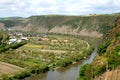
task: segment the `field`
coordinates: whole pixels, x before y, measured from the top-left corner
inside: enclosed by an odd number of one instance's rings
[[[38,73],[46,71],[49,69],[53,69],[57,67],[64,67],[68,65],[68,64],[72,64],[73,62],[78,61],[83,59],[88,55],[89,55],[92,50],[91,45],[86,41],[79,38],[73,36],[57,35],[46,35],[48,36],[36,37],[29,37],[29,41],[23,46],[16,49],[11,49],[5,52],[2,52],[0,55],[0,61],[12,64],[23,68],[31,73]],[[3,72],[5,71],[2,71],[3,75],[4,74]],[[1,67],[0,67],[1,69],[3,68]],[[14,72],[14,71],[15,70],[11,71]]]
[[[17,66],[6,63],[2,62],[0,62],[0,76],[3,74],[12,74],[18,72],[22,70],[24,70],[24,69]]]

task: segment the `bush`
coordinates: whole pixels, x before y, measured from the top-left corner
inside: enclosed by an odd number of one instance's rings
[[[15,43],[10,45],[10,48],[14,49],[18,49],[17,48],[24,45],[25,44],[27,43],[24,41],[20,43]]]
[[[27,77],[31,75],[29,71],[28,73],[27,69],[26,71],[23,71],[18,74],[14,75],[13,78],[17,79],[21,79],[25,77]]]
[[[48,71],[49,70],[49,66],[48,68],[47,64],[42,64],[44,65],[36,65],[32,67],[28,70],[30,70],[30,73],[36,73],[37,74]]]
[[[94,66],[90,64],[86,64],[82,66],[81,67],[79,72],[79,76],[78,80],[92,80],[95,76],[99,76],[101,74],[106,71],[106,65],[100,66]]]
[[[118,52],[120,51],[120,45],[118,46],[116,46],[115,51]]]
[[[5,74],[3,75],[2,76],[2,80],[9,80],[9,76]]]
[[[116,50],[117,49],[114,50],[110,53],[107,55],[108,59],[108,67],[110,70],[116,68],[119,64],[120,66],[120,56]]]
[[[5,47],[0,47],[0,52],[4,52],[9,50],[10,48],[14,49],[18,49],[17,48],[24,45],[25,44],[27,43],[24,41],[20,43],[16,43],[9,45],[5,45],[5,46],[2,44],[0,45]]]
[[[98,50],[99,55],[101,55],[105,53],[107,48],[110,44],[110,41],[108,41],[104,44],[99,45]]]
[[[92,69],[90,64],[86,64],[82,66],[81,67],[79,72],[79,76],[80,76],[79,80],[91,80],[92,74],[91,68]]]

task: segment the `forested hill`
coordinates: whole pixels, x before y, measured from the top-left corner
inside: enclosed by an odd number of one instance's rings
[[[11,28],[13,30],[18,30],[28,32],[28,31],[37,32],[45,33],[46,32],[58,33],[71,34],[76,34],[88,36],[94,36],[99,37],[106,33],[110,29],[114,26],[114,22],[116,17],[116,15],[100,15],[84,16],[71,16],[55,15],[44,15],[40,16],[33,16],[26,18],[21,18],[17,17],[17,18],[0,19],[0,28]]]

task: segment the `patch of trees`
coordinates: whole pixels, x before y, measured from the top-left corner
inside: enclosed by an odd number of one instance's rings
[[[106,65],[100,66],[95,66],[94,64],[94,66],[91,64],[86,64],[82,66],[81,67],[79,72],[79,76],[78,80],[92,80],[96,77],[94,76],[99,76],[100,75],[104,72],[106,71]]]
[[[99,45],[98,50],[99,55],[101,55],[105,53],[107,48],[110,44],[110,41],[108,41],[104,44]]]
[[[17,49],[19,47],[24,45],[25,43],[26,45],[26,41],[24,41],[20,43],[14,43],[10,45],[2,44],[0,46],[0,52],[4,52],[10,49]]]
[[[9,38],[8,34],[6,32],[2,31],[0,31],[0,44],[5,43]]]
[[[114,50],[110,52],[106,55],[108,58],[108,67],[110,70],[114,69],[118,66],[120,65],[120,54],[119,53],[120,49],[120,45],[118,46],[116,46]]]

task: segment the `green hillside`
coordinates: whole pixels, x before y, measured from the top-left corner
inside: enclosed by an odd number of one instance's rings
[[[80,74],[80,76],[78,80],[90,80],[94,78],[99,76],[108,70],[109,71],[115,69],[120,66],[120,17],[119,15],[115,21],[115,26],[110,30],[109,31],[103,39],[103,42],[100,46],[99,44],[98,50],[98,54],[95,58],[93,62],[91,64],[87,64],[81,67],[80,72],[79,76]],[[99,79],[94,79],[97,80]],[[120,73],[119,71],[118,73]],[[109,80],[108,78],[107,80]]]
[[[16,30],[24,31],[26,32],[30,31],[35,32],[40,32],[45,33],[47,32],[52,33],[50,32],[55,33],[74,34],[78,34],[81,35],[94,36],[94,32],[95,33],[99,35],[99,33],[101,37],[102,34],[108,33],[106,32],[114,26],[114,22],[116,17],[116,15],[104,15],[88,16],[72,16],[56,15],[43,15],[41,16],[32,16],[28,18],[23,19],[19,18],[7,19],[2,19],[1,18],[0,23],[4,23],[5,27],[8,28],[6,27],[11,27],[11,29]]]

